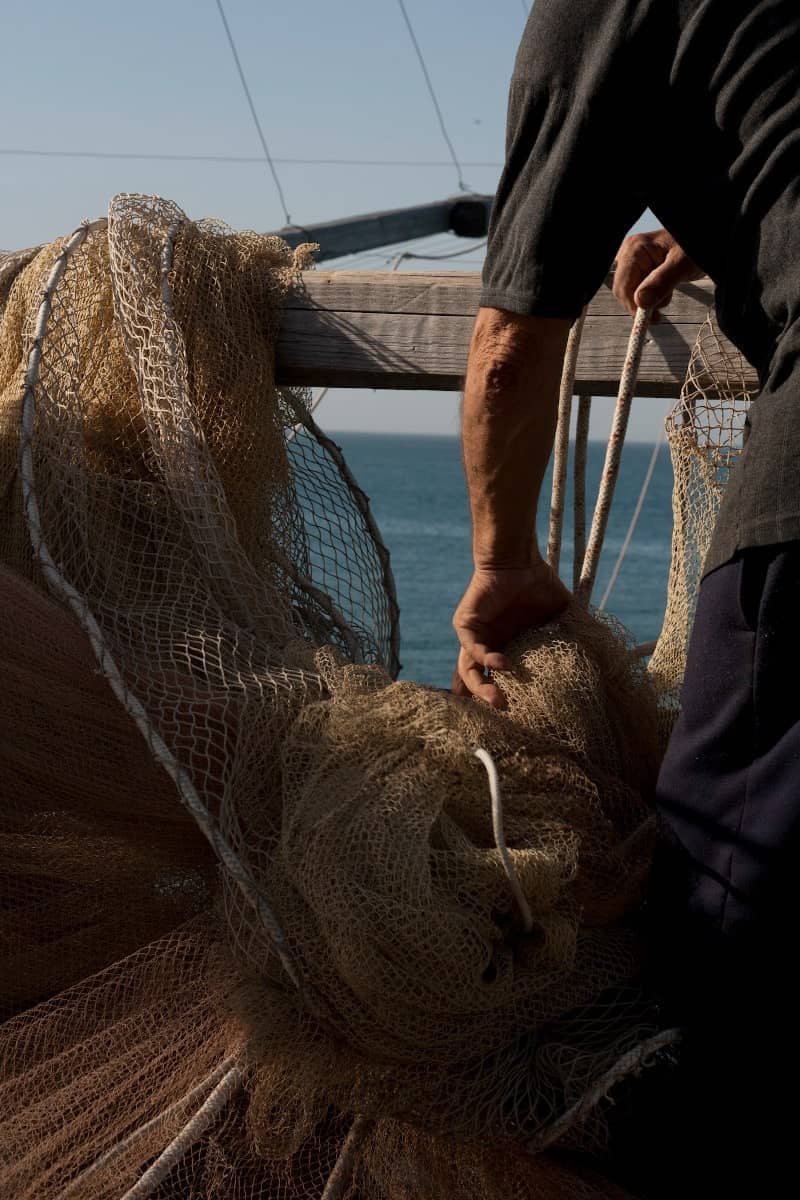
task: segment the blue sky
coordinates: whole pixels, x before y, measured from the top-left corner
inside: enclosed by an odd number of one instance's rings
[[[39,0],[35,5],[6,0],[0,10],[4,65],[0,78],[0,104],[6,117],[0,149],[110,151],[137,154],[260,155],[260,148],[214,0],[140,0],[135,4],[94,0]],[[291,215],[299,224],[432,200],[455,193],[457,181],[397,0],[305,0],[304,4],[225,0],[227,15],[271,152],[276,159],[400,159],[444,164],[432,166],[358,166],[276,163]],[[120,190],[159,193],[178,201],[191,216],[215,215],[235,226],[271,230],[283,225],[283,212],[265,164],[34,157],[2,154],[0,247],[15,248],[52,238],[105,211],[109,197]],[[501,162],[507,86],[524,21],[525,0],[405,0],[467,181],[476,191],[493,192],[500,169]],[[329,428],[456,432],[458,397],[441,394],[330,392],[319,409],[320,421]],[[633,414],[632,437],[652,438],[663,409],[661,402],[641,401]],[[452,262],[453,269],[479,269],[480,253]],[[452,239],[438,238],[426,250],[446,252]],[[607,420],[608,405],[598,402],[598,434]],[[380,270],[384,259],[363,258],[364,266]]]

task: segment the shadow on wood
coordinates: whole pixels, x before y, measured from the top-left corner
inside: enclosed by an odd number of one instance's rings
[[[461,272],[311,272],[305,274],[302,285],[288,297],[277,352],[276,370],[279,383],[314,386],[419,389],[454,391],[461,387],[480,287],[480,274]],[[696,337],[713,304],[713,285],[707,280],[681,287],[660,323],[651,327],[642,360],[637,395],[678,398]],[[620,307],[606,282],[590,304],[582,342],[575,387],[576,394],[616,396],[632,320]],[[746,373],[747,384],[757,387],[756,373],[749,367]],[[731,355],[739,353],[728,343]]]

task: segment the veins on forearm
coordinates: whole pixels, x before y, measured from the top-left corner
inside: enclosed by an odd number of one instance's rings
[[[569,323],[535,318],[521,318],[494,310],[483,310],[476,322],[465,389],[463,417],[463,451],[473,523],[473,549],[477,556],[520,562],[535,549],[535,511],[542,478],[551,449],[554,431],[561,360]]]

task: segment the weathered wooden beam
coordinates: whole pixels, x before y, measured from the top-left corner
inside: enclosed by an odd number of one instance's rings
[[[301,227],[295,225],[274,232],[294,248],[304,242],[317,242],[321,248],[315,258],[320,262],[371,249],[396,244],[450,231],[463,237],[481,237],[486,235],[493,196],[465,196],[406,208],[377,212]]]
[[[440,272],[312,272],[305,274],[302,286],[290,295],[286,305],[277,353],[277,377],[280,383],[316,386],[457,390],[461,387],[474,315],[477,309],[480,280],[478,273]],[[639,396],[678,397],[694,342],[713,302],[713,285],[706,280],[681,287],[662,321],[651,328],[643,357],[637,390]],[[614,299],[607,281],[591,303],[584,331],[576,380],[576,394],[616,395],[632,322]],[[755,371],[746,367],[747,386],[756,386]],[[738,352],[722,339],[723,347],[737,359]]]

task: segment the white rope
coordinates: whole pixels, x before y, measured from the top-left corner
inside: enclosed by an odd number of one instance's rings
[[[142,1176],[137,1183],[122,1196],[121,1200],[147,1200],[210,1127],[225,1108],[242,1085],[243,1079],[242,1069],[237,1065],[228,1070],[197,1112]]]
[[[620,386],[599,491],[580,579],[575,595],[586,605],[590,601],[605,537],[610,510],[614,495],[639,367],[648,332],[651,310],[638,309],[635,317],[621,377]]]
[[[474,754],[484,766],[488,776],[492,808],[492,820],[495,843],[505,872],[510,884],[516,901],[523,917],[523,926],[526,933],[532,930],[534,922],[530,907],[521,885],[519,877],[508,849],[505,837],[502,798],[497,770],[492,756],[484,748],[475,748]]]
[[[488,243],[485,239],[479,242],[458,250],[444,253],[417,253],[407,250],[399,252],[391,260],[390,272],[395,272],[399,267],[400,263],[406,260],[425,261],[443,261],[463,257],[469,254],[478,252],[486,247]]]
[[[585,308],[570,330],[565,352],[560,391],[557,427],[555,437],[547,560],[552,569],[558,573],[562,541],[572,402],[582,334],[586,317]]]
[[[340,1200],[352,1179],[356,1154],[374,1126],[374,1120],[356,1115],[352,1125],[322,1194],[321,1200]]]
[[[582,394],[579,399],[574,456],[574,491],[573,590],[578,588],[586,550],[586,476],[592,397]]]
[[[665,427],[662,422],[657,440],[654,446],[642,487],[624,539],[605,591],[598,607],[599,611],[605,610],[630,546],[648,493],[665,435]]]
[[[87,635],[100,668],[118,701],[129,714],[147,743],[155,760],[173,780],[180,797],[225,867],[256,911],[290,980],[299,988],[300,982],[289,957],[286,938],[280,925],[235,853],[215,827],[191,780],[154,727],[143,705],[127,686],[112,656],[101,629],[84,598],[66,578],[55,562],[43,535],[36,491],[33,458],[36,402],[35,393],[41,363],[43,343],[56,290],[70,257],[83,243],[90,230],[106,226],[104,222],[83,225],[73,234],[57,257],[43,292],[25,375],[21,420],[21,447],[20,470],[24,514],[35,557],[50,588],[67,602]]]
[[[631,1075],[640,1073],[647,1065],[649,1060],[661,1050],[678,1043],[681,1039],[681,1029],[671,1029],[657,1034],[625,1054],[597,1082],[580,1100],[527,1144],[526,1149],[529,1153],[538,1154],[553,1145],[609,1095],[615,1086]]]
[[[193,1103],[217,1084],[237,1063],[239,1055],[235,1055],[226,1059],[184,1096],[128,1135],[107,1151],[86,1169],[64,1189],[58,1200],[64,1200],[73,1193],[78,1186],[85,1183],[95,1174],[115,1161],[138,1141],[156,1127],[166,1122],[175,1114]]]
[[[309,415],[313,414],[319,406],[321,402],[327,394],[330,388],[327,386],[320,390],[316,397],[313,398],[307,409]],[[305,426],[302,422],[297,422],[288,433],[285,440],[287,444],[294,440],[294,439]]]

